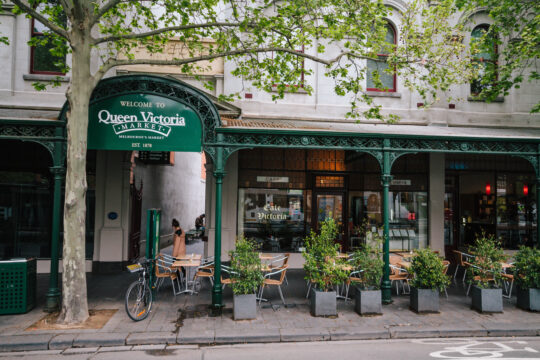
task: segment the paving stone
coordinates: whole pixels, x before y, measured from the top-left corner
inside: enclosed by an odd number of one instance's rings
[[[63,350],[40,350],[36,351],[28,351],[14,352],[10,352],[0,353],[0,357],[6,357],[11,358],[27,356],[34,356],[41,355],[39,356],[52,355],[58,355],[63,352],[61,351]]]
[[[262,342],[266,343],[273,342],[280,342],[280,334],[278,329],[249,329],[251,328],[243,329],[233,328],[231,329],[222,329],[216,330],[215,335],[215,343],[257,343]]]
[[[73,343],[73,347],[89,347],[112,346],[116,346],[125,345],[126,337],[130,334],[126,333],[83,333],[85,334],[80,334],[74,339]]]
[[[48,350],[48,346],[49,342],[54,335],[52,334],[29,334],[25,335],[0,336],[0,352],[15,351],[23,351],[44,350]]]
[[[197,345],[167,345],[166,349],[175,350],[186,350],[199,349],[199,346]]]
[[[73,342],[77,334],[61,334],[53,337],[49,342],[49,349],[54,350],[58,349],[63,350],[70,348],[73,344]]]
[[[124,351],[128,351],[133,347],[129,345],[124,345],[122,346],[112,346],[100,347],[98,350],[98,352],[109,352]]]
[[[199,330],[187,329],[181,328],[177,336],[176,342],[179,344],[210,344],[215,342],[215,331],[210,329],[204,330]]]
[[[62,354],[64,355],[89,353],[93,353],[97,352],[99,348],[97,347],[85,347],[81,348],[72,348],[64,350]]]
[[[131,350],[133,351],[137,351],[156,350],[164,350],[166,346],[166,344],[154,344],[150,345],[137,345],[133,346]]]
[[[334,341],[347,340],[358,340],[381,339],[386,339],[390,338],[390,332],[386,329],[382,329],[380,330],[371,328],[361,327],[344,327],[342,328],[331,329],[329,332],[330,334],[330,340]]]
[[[286,342],[316,341],[323,341],[330,340],[330,333],[327,329],[321,328],[280,328],[281,341]]]
[[[158,344],[176,344],[177,334],[170,332],[143,332],[139,333],[131,333],[126,339],[126,345],[135,345]]]

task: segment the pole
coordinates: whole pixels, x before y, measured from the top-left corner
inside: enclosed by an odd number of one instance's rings
[[[223,149],[222,147],[216,147],[216,161],[213,175],[214,175],[216,183],[216,194],[215,217],[215,235],[214,264],[214,284],[212,294],[212,306],[214,310],[218,310],[223,307],[222,302],[221,270],[221,243],[222,227],[221,225],[222,219],[221,215],[222,211],[222,185],[225,174],[224,168]],[[221,141],[223,136],[222,134],[218,134],[218,141]]]
[[[382,293],[382,300],[383,304],[388,304],[392,303],[391,292],[391,282],[389,278],[390,273],[389,236],[389,187],[392,177],[390,174],[391,170],[390,159],[390,154],[387,148],[389,145],[389,139],[384,139],[383,158],[382,178],[383,194],[383,235],[384,239],[383,252],[384,264],[383,279],[381,287]]]
[[[53,166],[50,170],[54,177],[53,203],[52,218],[51,241],[51,259],[50,268],[49,287],[46,298],[45,312],[54,312],[60,309],[60,291],[58,285],[59,251],[60,222],[61,220],[61,190],[65,175],[65,171],[62,154],[63,146],[62,142],[57,141],[54,145],[53,152]],[[62,129],[58,127],[55,131],[55,135],[62,136]]]

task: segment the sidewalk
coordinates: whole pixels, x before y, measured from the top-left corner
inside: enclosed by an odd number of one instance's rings
[[[403,338],[506,336],[540,336],[540,314],[520,310],[515,307],[515,298],[504,300],[504,313],[488,315],[479,313],[470,309],[470,302],[460,281],[448,289],[449,299],[441,294],[439,314],[419,315],[408,309],[409,301],[408,295],[393,295],[394,304],[383,306],[383,316],[365,317],[359,316],[354,310],[354,301],[338,300],[338,318],[317,318],[310,315],[308,302],[305,298],[306,288],[302,270],[292,270],[287,273],[289,284],[283,286],[284,297],[289,306],[283,307],[276,288],[266,289],[264,296],[270,300],[259,309],[257,320],[236,321],[232,320],[232,293],[229,287],[224,290],[223,299],[225,307],[221,316],[212,317],[209,307],[211,303],[211,284],[204,280],[199,294],[173,296],[169,281],[160,290],[149,318],[140,322],[132,322],[124,311],[124,292],[135,278],[133,274],[125,273],[109,275],[88,275],[88,287],[89,305],[90,309],[119,309],[100,330],[82,330],[26,331],[28,327],[46,315],[43,310],[49,275],[38,275],[38,306],[27,314],[0,316],[0,352],[75,348],[118,347],[128,349],[134,345],[163,344],[195,344],[199,345],[233,343],[315,341]]]

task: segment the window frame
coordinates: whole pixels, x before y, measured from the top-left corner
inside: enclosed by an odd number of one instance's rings
[[[498,81],[498,70],[497,72],[498,64],[498,58],[499,52],[498,46],[496,40],[496,35],[493,34],[492,43],[493,59],[485,59],[482,57],[473,57],[471,61],[473,63],[480,64],[484,66],[489,63],[493,64],[495,70],[493,79],[491,85]],[[479,96],[483,90],[483,89],[477,92],[473,90],[473,86],[482,87],[482,78],[478,78],[471,81],[469,88],[471,96]],[[486,33],[490,30],[491,24],[487,23],[483,23],[474,27],[470,34],[471,44],[474,40],[473,33],[478,29],[484,29]],[[479,84],[475,86],[475,82],[479,82]],[[483,85],[484,87],[488,85]]]
[[[30,46],[30,74],[37,74],[50,75],[65,76],[66,73],[59,71],[34,70],[35,60],[34,62],[35,54],[35,50],[36,46]],[[44,32],[39,32],[35,31],[35,24],[36,20],[32,17],[30,24],[31,28],[30,29],[30,40],[36,37],[45,36]]]
[[[385,93],[383,92],[393,93],[397,92],[397,75],[394,67],[392,87],[387,89],[381,88],[371,88],[367,87],[368,78],[373,71],[369,71],[369,63],[370,59],[368,59],[366,65],[367,72],[366,75],[366,91],[380,92]],[[393,32],[393,36],[394,40],[393,45],[397,45],[397,31],[393,24],[389,21],[386,22],[388,28]],[[385,63],[389,55],[389,54],[378,53],[377,56],[379,58],[384,58]],[[370,60],[373,61],[378,61],[383,62],[382,60]]]

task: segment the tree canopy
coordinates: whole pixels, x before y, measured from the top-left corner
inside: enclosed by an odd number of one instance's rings
[[[66,95],[69,106],[67,117],[67,165],[64,215],[63,284],[62,322],[81,322],[88,316],[85,281],[84,262],[84,247],[86,176],[85,172],[89,101],[92,91],[101,79],[114,67],[134,64],[173,65],[180,67],[183,73],[197,77],[212,66],[211,62],[216,59],[234,62],[233,74],[256,87],[273,93],[275,98],[283,97],[285,93],[297,91],[301,88],[309,94],[314,90],[310,79],[314,67],[303,66],[304,62],[312,61],[323,65],[326,76],[334,80],[334,91],[351,103],[350,117],[396,121],[396,117],[375,104],[365,87],[367,70],[366,60],[382,61],[378,54],[386,54],[386,71],[403,79],[403,84],[424,98],[426,104],[434,101],[454,84],[465,83],[472,77],[471,56],[467,46],[461,40],[462,25],[451,19],[458,10],[453,0],[410,0],[400,9],[388,7],[382,0],[189,0],[0,0],[3,6],[13,2],[15,14],[24,14],[43,24],[46,29],[41,37],[32,38],[30,45],[50,44],[50,53],[58,58],[56,66],[71,77]],[[538,32],[530,34],[531,28],[527,26],[522,32],[524,41],[511,52],[512,56],[525,59],[518,51],[527,44],[532,44]],[[388,18],[398,18],[399,36],[394,44],[386,40]],[[151,55],[163,53],[171,38],[183,45],[170,59]],[[376,70],[371,76],[377,88],[384,88],[380,74]],[[136,56],[138,49],[144,49],[148,57]],[[481,0],[496,5],[495,0]],[[228,94],[230,100],[236,94]]]

